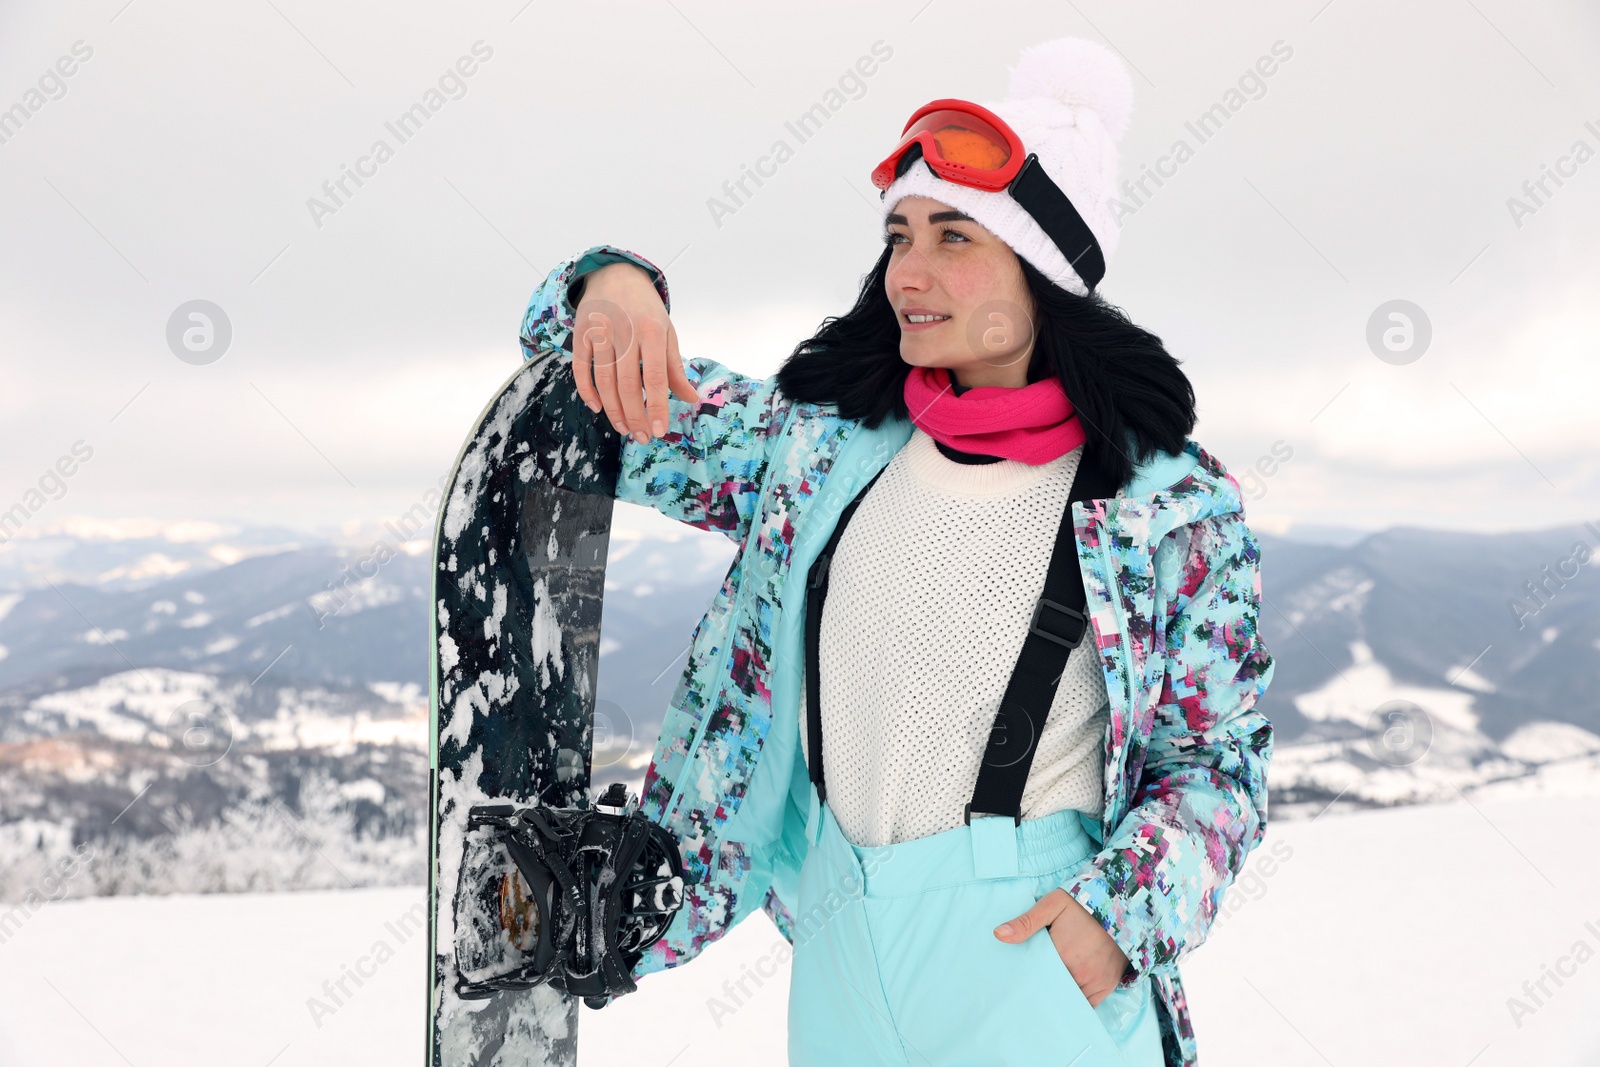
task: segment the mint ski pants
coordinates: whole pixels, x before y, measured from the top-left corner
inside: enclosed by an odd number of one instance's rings
[[[1163,1059],[1151,981],[1146,979],[1091,1006],[1055,949],[1047,931],[1039,931],[1022,944],[1003,943],[992,934],[995,926],[1027,910],[1097,849],[1072,809],[1020,822],[1001,816],[974,816],[971,823],[926,837],[879,847],[856,847],[845,836],[812,785],[807,830],[810,846],[800,874],[788,1017],[789,1067],[845,1067],[891,1065],[910,1067],[1162,1067]]]

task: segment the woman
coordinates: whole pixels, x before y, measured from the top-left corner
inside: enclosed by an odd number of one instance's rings
[[[685,905],[634,975],[684,964],[761,904],[791,946],[790,1064],[916,1063],[1193,1065],[1196,1047],[1176,963],[1204,939],[1226,889],[1264,833],[1271,725],[1255,708],[1274,666],[1258,634],[1259,558],[1234,478],[1193,440],[1194,394],[1162,344],[1093,293],[1114,243],[1115,143],[1127,124],[1132,86],[1119,60],[1096,43],[1068,38],[1027,49],[1012,74],[1009,98],[989,108],[947,99],[922,108],[877,170],[887,246],[847,315],[831,318],[767,380],[748,379],[709,359],[680,361],[663,274],[642,256],[601,245],[557,267],[532,299],[522,329],[526,357],[569,363],[576,392],[596,415],[593,438],[577,443],[618,469],[614,495],[733,539],[741,548],[695,637],[644,783],[642,807],[679,836],[688,880]],[[710,1012],[735,1011],[790,956],[789,944],[727,988]]]

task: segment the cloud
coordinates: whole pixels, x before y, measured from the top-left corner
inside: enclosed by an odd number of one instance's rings
[[[94,439],[96,459],[73,483],[75,514],[287,523],[377,522],[405,507],[449,464],[482,404],[517,364],[516,328],[528,295],[557,262],[595,243],[622,244],[667,266],[686,355],[710,354],[749,374],[768,374],[828,314],[842,311],[879,247],[868,174],[914,107],[938,95],[987,99],[1003,89],[1007,66],[1059,9],[1027,3],[949,65],[948,40],[971,16],[934,5],[914,21],[839,3],[715,22],[688,9],[643,8],[595,64],[606,15],[589,9],[480,12],[414,5],[376,17],[358,8],[276,12],[270,7],[135,5],[115,17],[34,2],[8,7],[0,68],[37,73],[83,38],[95,57],[0,150],[1,241],[0,497],[13,498],[76,438]],[[1104,290],[1183,359],[1201,394],[1200,441],[1231,464],[1250,465],[1281,438],[1298,449],[1251,515],[1374,526],[1432,516],[1438,524],[1517,521],[1516,503],[1544,525],[1574,520],[1599,496],[1589,416],[1600,332],[1582,294],[1596,289],[1600,164],[1585,167],[1518,229],[1504,203],[1583,133],[1582,119],[1548,83],[1572,88],[1597,57],[1582,6],[1565,2],[1504,30],[1521,52],[1472,11],[1396,11],[1382,36],[1338,5],[1303,23],[1260,0],[1222,22],[1199,10],[1156,24],[1119,17],[1101,25],[1138,71],[1123,169],[1155,158],[1278,38],[1292,43],[1295,57],[1126,224]],[[704,200],[880,39],[895,58],[718,228]],[[319,229],[307,216],[305,200],[480,39],[495,56]],[[1408,367],[1380,363],[1362,340],[1371,310],[1399,297],[1424,307],[1435,325],[1431,351]],[[234,332],[227,354],[207,367],[180,363],[163,334],[174,308],[199,298],[224,308]]]

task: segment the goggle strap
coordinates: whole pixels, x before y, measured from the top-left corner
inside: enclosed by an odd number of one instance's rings
[[[1105,274],[1105,261],[1098,241],[1071,201],[1049,176],[1038,162],[1036,154],[1029,153],[1021,170],[1007,188],[1010,194],[1041,227],[1067,259],[1089,290],[1093,291]]]
[[[895,180],[904,175],[915,163],[919,159],[923,158],[924,154],[921,143],[913,143],[902,153],[900,158],[897,162],[894,176]],[[881,199],[886,189],[880,192]]]

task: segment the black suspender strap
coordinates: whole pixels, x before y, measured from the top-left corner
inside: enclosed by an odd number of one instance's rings
[[[1042,592],[1034,607],[1023,645],[997,712],[982,761],[972,801],[965,808],[965,821],[970,824],[973,811],[1010,816],[1020,825],[1021,802],[1038,741],[1072,650],[1080,644],[1089,628],[1072,513],[1072,502],[1112,496],[1116,490],[1089,461],[1086,448],[1058,528]]]
[[[843,510],[827,543],[809,570],[806,591],[805,641],[806,645],[807,735],[808,762],[811,780],[815,784],[819,800],[826,800],[821,758],[822,732],[819,706],[820,672],[818,651],[823,605],[827,592],[829,569],[834,552],[845,528],[863,498],[882,473],[882,468]]]
[[[1009,815],[1020,825],[1021,800],[1043,727],[1071,651],[1087,634],[1086,597],[1078,561],[1071,503],[1114,496],[1116,489],[1098,466],[1090,463],[1087,447],[1075,477],[1058,529],[1041,595],[1035,604],[1026,637],[991,730],[972,799],[965,808],[965,820],[970,824],[972,812]],[[819,645],[823,605],[827,594],[830,564],[841,536],[855,510],[880,475],[881,469],[843,511],[831,536],[807,574],[805,631],[808,770],[821,801],[826,799],[822,757]]]

